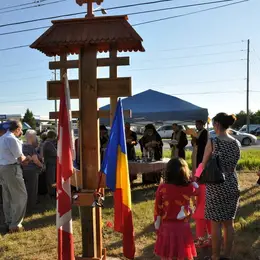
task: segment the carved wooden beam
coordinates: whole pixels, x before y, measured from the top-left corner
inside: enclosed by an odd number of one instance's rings
[[[101,58],[97,59],[97,66],[100,67],[108,67],[112,65],[121,66],[126,66],[130,65],[130,61],[129,57],[120,57],[116,58]],[[74,69],[79,68],[79,60],[69,60],[64,62],[60,61],[55,61],[49,62],[49,68],[50,70],[65,69]]]
[[[127,97],[132,95],[131,81],[131,77],[126,77],[124,78],[119,78],[113,79],[107,78],[101,79],[97,79],[98,95],[99,98],[107,98],[112,96],[123,97]],[[50,81],[48,82],[47,83],[47,99],[50,100],[59,100],[60,98],[60,89],[62,85],[62,81]],[[69,81],[70,91],[70,98],[73,99],[78,99],[79,97],[79,81],[77,80],[71,80]]]
[[[97,112],[97,117],[100,118],[110,118],[110,111],[108,110],[100,110],[98,111]],[[49,118],[52,119],[58,119],[59,117],[59,112],[50,112],[49,114]],[[132,116],[132,111],[130,110],[124,110],[124,117],[129,118],[133,117]],[[80,114],[79,111],[72,111],[72,118],[80,118]]]

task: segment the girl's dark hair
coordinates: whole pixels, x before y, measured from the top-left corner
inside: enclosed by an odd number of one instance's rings
[[[9,122],[9,130],[12,132],[16,130],[20,127],[22,127],[22,123],[20,121],[16,120],[13,120]]]
[[[187,163],[184,159],[180,158],[174,158],[169,161],[166,168],[165,177],[165,183],[172,184],[179,186],[185,186],[189,185],[190,181],[190,171]]]
[[[225,113],[218,113],[213,119],[214,122],[218,122],[221,126],[223,129],[227,129],[235,123],[236,119],[235,115],[229,115]]]

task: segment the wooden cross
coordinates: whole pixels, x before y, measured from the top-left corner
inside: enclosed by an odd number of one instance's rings
[[[117,97],[127,97],[132,95],[131,84],[131,78],[125,77],[117,78],[117,67],[129,65],[129,57],[117,57],[117,51],[111,49],[109,58],[101,58],[97,59],[97,67],[110,67],[110,78],[98,79],[97,80],[98,98],[110,98],[110,111],[100,110],[98,112],[98,118],[110,118],[110,122],[113,120],[114,112],[116,107]],[[48,81],[47,84],[47,96],[48,100],[58,100],[60,96],[60,89],[62,85],[62,81]],[[49,67],[51,70],[60,69],[64,69],[79,68],[79,60],[70,60],[68,61],[65,59],[58,61],[49,63]],[[70,95],[71,99],[79,99],[79,80],[69,80],[70,90]],[[80,118],[80,111],[72,111],[72,118]],[[50,112],[50,119],[54,119],[58,118],[58,112]],[[124,110],[124,117],[131,117],[131,110]]]
[[[94,17],[93,12],[93,3],[95,3],[99,5],[104,1],[102,0],[76,0],[76,3],[81,6],[84,4],[87,4],[87,16],[85,16],[90,18]]]

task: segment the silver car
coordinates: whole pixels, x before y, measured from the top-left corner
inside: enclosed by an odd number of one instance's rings
[[[242,133],[232,129],[228,129],[230,135],[236,139],[244,146],[255,145],[257,142],[257,137],[251,134],[246,133]],[[210,130],[212,131],[209,131],[210,135],[210,137],[215,137],[216,135],[215,131],[214,130]]]

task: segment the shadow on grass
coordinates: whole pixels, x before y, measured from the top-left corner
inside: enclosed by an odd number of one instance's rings
[[[234,252],[235,254],[234,259],[239,260],[247,259],[249,260],[260,259],[260,218],[254,214],[260,211],[260,198],[255,200],[240,207],[238,211],[237,217],[235,223],[238,229],[235,235]],[[259,197],[260,193],[260,189],[256,189],[254,186],[250,188],[245,190],[242,197],[241,201],[245,201],[250,197],[254,198]]]
[[[132,191],[131,193],[132,197],[132,203],[134,204],[138,204],[138,203],[147,201],[156,199],[155,198],[155,193],[157,189],[158,186],[154,185],[146,185],[148,186],[140,185],[135,185],[135,187]],[[105,208],[113,208],[114,206],[113,197],[110,192],[109,194],[105,196],[105,200],[104,205]]]
[[[154,226],[152,222],[151,224],[145,227],[142,231],[135,235],[135,241],[139,238],[140,238],[145,235],[149,235],[149,233],[154,233]],[[122,247],[123,246],[122,241],[121,239],[120,241],[118,241],[114,243],[108,245],[109,248],[112,249],[118,249]],[[111,254],[111,256],[115,256],[119,257],[118,253],[115,255]],[[124,254],[120,253],[120,257],[123,257],[123,255]],[[149,255],[151,256],[151,252],[152,252],[153,255],[153,248],[152,250]],[[138,259],[140,258],[136,258],[134,259]],[[142,259],[144,259],[143,257]]]

